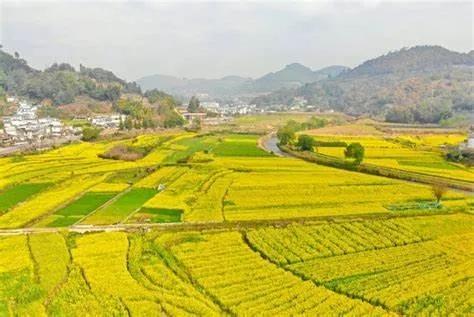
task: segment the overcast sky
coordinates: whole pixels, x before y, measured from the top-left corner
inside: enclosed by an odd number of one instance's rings
[[[424,44],[437,44],[453,50],[467,52],[473,48],[473,2],[392,2],[374,1],[352,2],[292,2],[286,1],[232,2],[74,1],[18,1],[0,0],[0,42],[8,52],[18,51],[33,66],[42,69],[54,62],[68,62],[76,66],[80,64],[106,68],[129,80],[156,73],[186,77],[212,78],[233,75],[257,77],[293,62],[299,62],[314,69],[336,64],[353,67],[366,60],[403,47]]]

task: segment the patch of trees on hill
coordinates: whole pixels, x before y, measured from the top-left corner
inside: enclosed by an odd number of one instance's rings
[[[40,101],[47,99],[51,101],[54,105],[58,105],[72,103],[77,96],[84,95],[100,101],[109,101],[114,102],[118,100],[122,93],[141,93],[140,88],[134,83],[129,83],[119,78],[109,71],[99,68],[88,68],[81,65],[79,71],[76,71],[74,67],[66,63],[54,64],[42,71],[35,70],[29,66],[25,60],[20,58],[18,53],[13,56],[1,50],[0,51],[0,93],[6,92],[12,95],[16,95],[26,97],[33,100]]]

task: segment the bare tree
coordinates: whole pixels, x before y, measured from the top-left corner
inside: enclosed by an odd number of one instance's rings
[[[435,197],[438,204],[439,204],[442,198],[446,193],[448,189],[446,185],[437,183],[436,183],[432,185],[432,192]]]

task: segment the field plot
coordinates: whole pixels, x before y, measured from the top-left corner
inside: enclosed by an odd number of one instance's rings
[[[347,144],[357,142],[363,145],[365,149],[365,157],[364,162],[386,167],[395,168],[408,171],[467,181],[474,179],[474,170],[461,165],[449,162],[444,159],[440,150],[440,146],[451,145],[456,145],[462,142],[466,139],[466,135],[457,133],[447,134],[421,134],[409,135],[403,134],[389,135],[385,135],[371,126],[359,125],[355,124],[344,126],[335,126],[313,130],[309,132],[318,141],[330,142],[339,141],[346,142]],[[343,158],[344,156],[344,148],[340,147],[326,147],[322,146],[318,148],[318,153]]]
[[[140,270],[140,245],[132,244],[129,248],[129,242],[126,235],[121,233],[114,233],[110,234],[101,234],[82,237],[78,239],[78,247],[73,252],[73,259],[84,271],[84,275],[94,293],[111,296],[114,301],[124,309],[123,304],[135,315],[141,315],[145,310],[157,316],[168,313],[177,316],[181,314],[188,315],[195,313],[202,314],[216,314],[219,310],[214,304],[205,298],[190,285],[185,283],[159,262],[157,258],[145,264],[144,273]],[[127,251],[138,258],[129,259],[135,267],[134,274],[127,269]],[[139,240],[134,243],[140,244]]]
[[[259,161],[257,166],[253,166],[248,162],[241,162],[243,168],[247,164],[248,172],[233,173],[233,181],[224,200],[224,213],[227,220],[274,219],[339,215],[388,213],[390,204],[418,201],[432,200],[432,194],[429,187],[378,177],[335,169],[289,159],[273,158]],[[451,198],[456,199],[462,199],[462,195],[452,193]]]
[[[13,228],[23,226],[37,219],[47,213],[61,207],[61,206],[70,202],[75,197],[94,185],[102,181],[105,177],[105,176],[96,177],[98,176],[79,176],[60,183],[52,187],[48,191],[44,191],[30,199],[26,201],[22,204],[18,205],[0,217],[0,228]]]
[[[111,203],[98,210],[93,214],[85,219],[82,223],[87,224],[114,224],[124,220],[127,216],[136,211],[147,201],[154,196],[157,192],[156,190],[148,188],[133,188],[129,191],[124,193]]]
[[[79,198],[63,208],[55,212],[55,213],[39,223],[37,226],[58,227],[63,227],[72,225],[80,220],[101,206],[114,197],[117,193],[89,192]]]
[[[282,264],[286,264],[309,260],[314,258],[329,257],[375,249],[381,249],[421,242],[424,238],[404,224],[396,220],[379,220],[375,221],[357,221],[348,223],[317,225],[313,226],[291,225],[284,230],[272,228],[267,228],[248,232],[247,237],[251,243],[267,256]]]
[[[197,236],[195,242],[186,242],[174,246],[172,250],[183,263],[200,285],[210,292],[217,300],[230,309],[232,313],[245,316],[258,314],[271,315],[312,315],[325,314],[382,315],[387,312],[379,308],[360,301],[351,299],[317,286],[310,282],[305,282],[285,271],[265,261],[244,243],[239,233],[223,233],[212,235]]]
[[[256,140],[254,136],[242,135],[233,135],[224,138],[212,151],[216,156],[233,156],[248,157],[271,156],[270,154],[257,147],[256,146]]]
[[[472,232],[473,221],[471,216],[463,215],[428,217],[427,221],[422,218],[412,218],[384,221],[367,221],[355,223],[323,225],[310,227],[304,226],[293,226],[283,229],[264,229],[248,232],[248,238],[250,243],[266,256],[296,274],[312,280],[317,284],[343,294],[385,307],[386,309],[406,314],[462,315],[472,312],[474,291],[472,284],[474,253],[474,236]],[[423,236],[419,229],[423,224],[431,223],[431,227],[423,226],[426,233],[431,228],[446,232],[439,235]],[[467,222],[468,230],[461,222]],[[329,235],[327,227],[332,227]],[[444,230],[434,227],[441,226]]]
[[[51,184],[45,183],[24,183],[18,185],[12,186],[1,191],[0,192],[0,214],[5,213],[9,209],[21,202],[26,200],[30,197],[36,194],[47,187]]]
[[[174,223],[182,221],[182,217],[183,211],[180,209],[168,209],[148,208],[144,207],[139,209],[136,213],[132,214],[126,221],[128,223]]]

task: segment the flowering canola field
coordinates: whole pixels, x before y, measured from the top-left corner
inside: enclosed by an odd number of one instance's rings
[[[434,199],[430,186],[331,168],[291,158],[276,157],[258,148],[256,135],[179,133],[174,135],[144,135],[134,139],[73,144],[39,154],[0,158],[0,316],[247,316],[262,315],[285,316],[324,316],[468,315],[473,313],[474,222],[472,214],[473,198],[468,193],[448,191],[437,208],[431,208]],[[97,156],[119,143],[154,146],[150,153],[136,162],[104,159]],[[88,228],[120,229],[116,232],[77,233]],[[26,227],[30,232],[12,231]],[[167,223],[156,227],[143,225]]]
[[[321,315],[379,316],[412,315],[470,315],[473,305],[473,218],[467,214],[453,214],[389,219],[310,223],[276,227],[261,227],[236,230],[132,233],[118,232],[82,234],[66,233],[43,233],[0,237],[0,314],[4,316],[23,315],[82,316],[87,315],[178,316]]]

